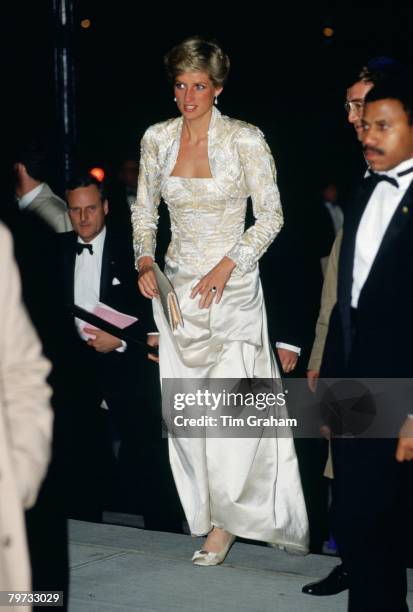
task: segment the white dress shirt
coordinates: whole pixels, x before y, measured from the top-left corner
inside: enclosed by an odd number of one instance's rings
[[[36,187],[25,194],[20,198],[17,198],[18,205],[20,210],[23,210],[29,206],[35,198],[39,195],[43,188],[44,184],[43,182]]]
[[[100,288],[103,252],[106,233],[106,227],[104,226],[101,232],[90,242],[86,243],[78,235],[78,243],[91,245],[93,250],[93,255],[87,249],[83,249],[82,254],[76,255],[74,284],[74,300],[76,305],[88,311],[92,312],[100,301]],[[83,340],[90,338],[82,331],[86,324],[76,317],[75,321],[78,331]],[[126,347],[126,343],[122,341],[122,346],[115,349],[119,352],[123,352]]]
[[[106,233],[106,227],[103,227],[102,231],[88,244],[92,246],[93,250],[93,255],[85,248],[80,255],[76,255],[74,285],[74,292],[75,304],[86,310],[92,311],[99,302],[103,250]],[[85,245],[85,242],[78,236],[78,242]]]
[[[399,184],[398,188],[387,182],[383,181],[377,184],[370,198],[364,211],[357,231],[353,269],[353,277],[351,301],[351,306],[357,309],[360,293],[366,281],[388,226],[396,210],[413,179],[413,172],[401,177],[397,174],[413,167],[413,158],[401,163],[389,171],[380,173],[396,179]]]

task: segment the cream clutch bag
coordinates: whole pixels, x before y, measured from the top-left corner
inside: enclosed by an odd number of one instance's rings
[[[158,265],[154,262],[153,267],[156,277],[162,308],[172,330],[174,330],[179,326],[184,326],[182,315],[177,296],[172,285],[164,273],[160,269]]]

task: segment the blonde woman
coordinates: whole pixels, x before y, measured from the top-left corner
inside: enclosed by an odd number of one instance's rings
[[[216,107],[229,71],[229,58],[215,42],[192,36],[173,48],[165,57],[167,72],[172,81],[175,101],[181,116],[149,127],[142,140],[137,200],[131,211],[140,291],[144,296],[153,300],[154,314],[160,333],[160,378],[274,378],[280,375],[269,342],[265,309],[257,262],[281,229],[283,220],[273,158],[260,130],[252,125],[222,115]],[[216,565],[222,562],[236,536],[264,541],[302,552],[307,549],[307,520],[294,446],[292,438],[190,438],[170,437],[170,460],[177,487],[192,535],[207,535],[202,549],[194,553],[193,562],[198,565]],[[157,210],[161,196],[168,206],[172,236],[165,260],[165,271],[179,299],[184,325],[172,333],[159,305],[156,277],[153,269],[158,215]],[[255,224],[246,231],[244,225],[248,196],[252,199]]]

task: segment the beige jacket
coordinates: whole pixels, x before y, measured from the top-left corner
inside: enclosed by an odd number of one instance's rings
[[[12,240],[8,231],[0,223],[0,458],[0,591],[15,590],[29,590],[31,586],[30,568],[26,540],[23,510],[33,506],[49,460],[52,425],[52,413],[49,402],[51,391],[45,380],[50,370],[49,362],[42,356],[40,343],[22,304],[18,271],[13,256]],[[12,607],[13,612],[20,609],[27,612],[29,608]]]
[[[320,310],[316,325],[315,337],[308,365],[308,370],[320,371],[321,364],[327,335],[330,317],[337,300],[337,283],[338,265],[342,236],[342,229],[338,233],[332,248],[328,261],[322,290]]]
[[[72,231],[72,227],[65,202],[55,194],[45,182],[41,191],[26,209],[36,214],[44,220],[54,230],[59,233]]]

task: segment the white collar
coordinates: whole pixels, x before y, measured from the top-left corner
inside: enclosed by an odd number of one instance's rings
[[[42,182],[37,186],[36,187],[25,194],[20,198],[17,198],[18,205],[20,210],[23,210],[29,206],[35,198],[39,195],[43,188],[45,184],[45,183]]]

